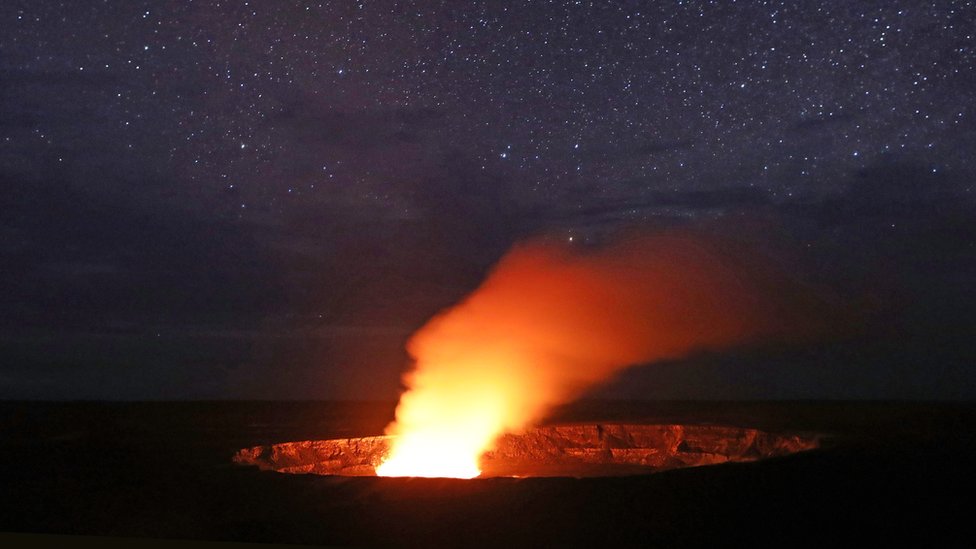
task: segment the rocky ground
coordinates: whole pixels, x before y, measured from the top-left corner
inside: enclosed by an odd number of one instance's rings
[[[521,433],[505,434],[480,460],[481,478],[555,476],[582,477],[645,474],[686,467],[750,461],[787,455],[820,447],[821,434],[769,433],[755,429],[720,425],[593,423],[570,423],[535,427]],[[365,437],[285,442],[241,449],[233,457],[235,463],[283,473],[357,476],[375,476],[375,469],[389,454],[392,436],[370,436]]]

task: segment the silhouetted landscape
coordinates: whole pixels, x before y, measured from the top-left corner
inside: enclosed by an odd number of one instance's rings
[[[234,465],[230,458],[242,447],[295,440],[322,439],[379,434],[393,412],[393,403],[259,402],[107,403],[0,403],[0,484],[5,488],[0,511],[0,531],[358,546],[453,547],[758,545],[762,546],[906,543],[950,545],[974,539],[975,529],[966,502],[972,459],[976,454],[976,406],[966,403],[846,402],[676,402],[586,401],[560,409],[551,421],[674,422],[745,426],[768,430],[824,433],[821,449],[762,461],[681,469],[648,475],[598,478],[499,478],[470,480],[351,477],[283,474]]]

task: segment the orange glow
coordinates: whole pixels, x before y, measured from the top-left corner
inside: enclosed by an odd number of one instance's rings
[[[386,432],[396,436],[389,457],[375,471],[382,476],[426,476],[469,478],[479,475],[478,459],[505,432],[518,432],[541,420],[550,408],[575,398],[586,389],[630,365],[680,357],[696,350],[728,347],[783,332],[792,322],[769,296],[775,294],[777,285],[760,271],[745,268],[742,255],[735,257],[698,237],[640,235],[597,250],[581,252],[567,246],[534,241],[516,246],[499,262],[480,287],[459,304],[440,313],[414,334],[407,346],[416,366],[403,378],[407,389]]]

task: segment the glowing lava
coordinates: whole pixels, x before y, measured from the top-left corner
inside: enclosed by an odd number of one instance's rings
[[[539,242],[518,245],[503,258],[480,287],[459,304],[437,315],[412,337],[407,349],[416,360],[414,369],[403,378],[407,388],[397,408],[396,419],[385,431],[394,437],[388,458],[375,470],[379,476],[478,477],[479,459],[505,433],[519,433],[541,420],[552,406],[567,402],[595,383],[605,380],[629,365],[680,357],[696,350],[722,348],[753,342],[756,338],[792,334],[809,311],[779,303],[771,296],[788,294],[782,280],[754,267],[761,263],[751,254],[693,237],[639,235],[596,250],[579,251],[570,247]]]
[[[506,397],[510,397],[519,390],[518,386],[501,387],[499,376],[490,376],[491,364],[468,357],[455,357],[452,368],[418,368],[408,379],[413,389],[403,395],[397,410],[397,423],[388,427],[388,433],[396,435],[392,442],[390,457],[375,470],[378,476],[403,476],[473,478],[480,474],[478,459],[481,454],[489,449],[492,441],[506,430]],[[456,377],[460,374],[468,375],[468,380]]]
[[[402,437],[393,456],[376,468],[376,475],[382,476],[446,477],[467,479],[477,477],[481,472],[476,462],[482,450],[472,450],[473,446],[469,444],[457,445],[456,438],[447,433],[412,433]]]

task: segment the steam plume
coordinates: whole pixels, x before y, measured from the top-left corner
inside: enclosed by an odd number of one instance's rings
[[[387,433],[399,436],[389,460],[377,470],[380,474],[430,476],[477,476],[476,460],[502,433],[520,430],[543,418],[551,407],[569,401],[594,384],[630,365],[680,357],[696,350],[726,348],[774,338],[790,337],[803,331],[802,309],[790,301],[796,289],[784,278],[762,267],[757,255],[736,251],[701,235],[632,235],[600,249],[583,251],[569,246],[536,241],[516,245],[495,267],[482,284],[462,302],[433,318],[410,339],[407,349],[416,360],[415,368],[404,377],[406,388]],[[458,460],[465,460],[461,473],[455,470]]]

